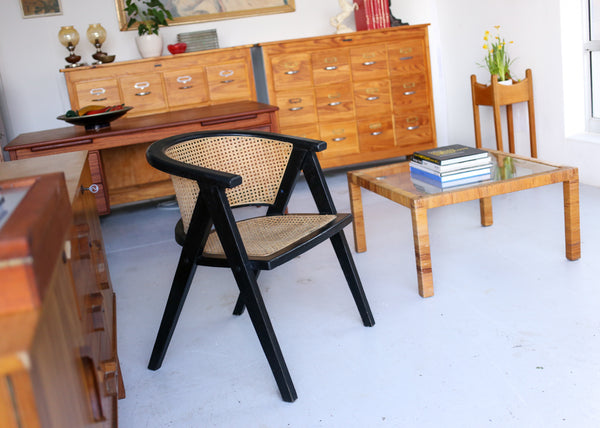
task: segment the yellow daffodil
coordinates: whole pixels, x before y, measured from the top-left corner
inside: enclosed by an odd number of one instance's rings
[[[498,25],[494,27],[496,33],[493,37],[494,42],[490,42],[491,31],[485,31],[483,48],[487,51],[485,58],[485,64],[479,64],[483,67],[487,68],[491,75],[497,75],[499,81],[508,80],[511,78],[509,68],[513,61],[509,57],[505,49],[506,43],[504,39],[500,36],[500,26]],[[512,44],[513,40],[507,43]]]

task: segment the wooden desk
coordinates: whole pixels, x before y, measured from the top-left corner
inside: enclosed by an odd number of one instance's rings
[[[83,127],[73,126],[22,134],[10,142],[5,148],[9,153],[11,160],[22,159],[60,153],[88,150],[93,181],[99,188],[95,196],[98,213],[102,215],[110,213],[110,206],[114,205],[170,195],[174,193],[169,177],[165,174],[149,166],[145,158],[145,152],[149,144],[159,139],[178,134],[200,130],[245,129],[279,132],[277,113],[278,107],[251,101],[241,101],[191,109],[130,118],[126,116],[111,123],[111,127],[95,131],[86,132]]]

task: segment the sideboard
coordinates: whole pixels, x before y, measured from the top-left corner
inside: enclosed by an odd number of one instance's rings
[[[95,194],[98,213],[102,215],[110,213],[110,207],[114,205],[165,196],[174,194],[169,176],[149,166],[145,157],[145,152],[150,143],[162,138],[182,133],[204,130],[233,129],[247,129],[278,132],[277,107],[252,101],[233,102],[136,117],[128,117],[129,113],[124,117],[113,122],[110,127],[88,132],[81,127],[73,126],[22,134],[10,142],[5,148],[9,153],[11,160],[22,159],[59,153],[88,150],[92,177],[97,190]]]
[[[0,191],[9,206],[0,227],[0,337],[0,426],[9,428],[28,427],[115,427],[117,423],[117,400],[125,396],[117,350],[116,303],[108,269],[101,229],[92,194],[87,190],[92,183],[86,151],[0,163]]]

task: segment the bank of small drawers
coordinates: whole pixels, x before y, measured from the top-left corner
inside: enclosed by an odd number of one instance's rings
[[[433,110],[427,31],[427,26],[408,26],[379,30],[261,44],[265,66],[269,101],[279,106],[281,132],[326,140],[329,146],[320,156],[323,167],[333,167],[407,155],[416,150],[435,146],[435,124]]]
[[[256,100],[256,94],[250,48],[246,46],[139,60],[62,70],[65,75],[72,110],[93,104],[104,105],[124,104],[135,107],[127,114],[130,117],[211,105],[234,101]]]

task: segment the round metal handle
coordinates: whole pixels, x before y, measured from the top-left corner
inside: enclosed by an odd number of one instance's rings
[[[99,189],[99,187],[96,183],[92,184],[88,187],[81,186],[81,192],[89,191],[94,194],[98,193]]]

